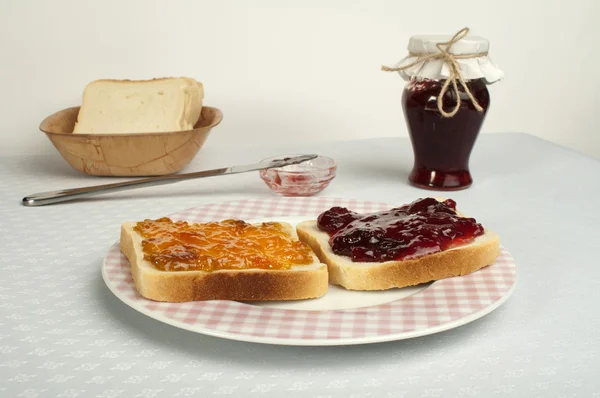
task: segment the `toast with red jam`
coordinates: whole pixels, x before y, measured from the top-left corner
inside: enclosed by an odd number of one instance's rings
[[[456,210],[456,203],[450,199],[423,198],[403,206],[376,213],[362,214],[340,207],[334,207],[322,213],[317,220],[306,221],[297,225],[296,230],[300,240],[310,246],[322,262],[328,265],[329,282],[351,290],[383,290],[415,285],[446,278],[469,274],[494,263],[499,254],[499,236],[487,230],[473,218],[465,217]]]

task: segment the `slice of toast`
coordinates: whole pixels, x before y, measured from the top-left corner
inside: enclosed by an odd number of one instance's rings
[[[144,259],[142,247],[143,237],[133,229],[137,222],[126,222],[121,225],[120,249],[130,261],[132,274],[136,289],[144,297],[155,301],[178,302],[209,300],[261,301],[266,300],[293,300],[315,298],[325,295],[328,287],[327,267],[312,253],[313,263],[305,265],[293,265],[290,269],[282,270],[249,269],[235,270],[219,270],[208,272],[195,270],[187,271],[163,271],[155,268],[153,264]],[[280,223],[293,239],[298,238],[292,226],[286,223]]]
[[[341,286],[349,290],[384,290],[415,285],[446,278],[469,274],[494,263],[499,254],[499,238],[497,234],[486,230],[484,234],[475,238],[471,243],[414,259],[382,262],[353,262],[350,257],[337,255],[333,252],[329,243],[329,235],[319,229],[316,220],[301,222],[296,228],[299,239],[310,246],[322,262],[328,265],[329,283]]]
[[[165,78],[142,81],[116,80],[99,80],[89,83],[84,90],[82,103],[74,129],[73,134],[124,134],[191,130],[198,121],[200,117],[204,92],[202,84],[190,78]]]

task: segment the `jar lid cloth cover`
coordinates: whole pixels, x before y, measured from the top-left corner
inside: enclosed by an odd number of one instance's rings
[[[408,45],[408,55],[395,65],[381,68],[385,71],[397,71],[404,80],[409,80],[414,77],[419,78],[442,80],[452,77],[452,63],[456,62],[460,69],[463,80],[484,79],[487,85],[502,79],[504,74],[489,56],[489,41],[481,36],[468,36],[469,29],[465,28],[453,35],[417,35],[410,37]],[[454,61],[448,63],[448,57],[452,57]]]

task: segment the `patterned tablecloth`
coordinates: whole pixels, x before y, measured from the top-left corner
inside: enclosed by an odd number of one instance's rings
[[[274,197],[256,174],[207,179],[107,195],[88,200],[36,208],[21,207],[20,200],[25,194],[103,182],[107,180],[82,176],[68,167],[48,145],[38,153],[19,156],[0,149],[0,397],[196,397],[219,396],[242,397],[448,397],[452,396],[587,397],[600,396],[600,326],[597,305],[600,300],[600,270],[598,259],[600,214],[594,199],[600,196],[600,163],[552,144],[518,133],[480,137],[472,162],[475,184],[471,189],[450,194],[463,208],[501,236],[502,244],[510,250],[518,265],[518,286],[512,297],[499,309],[481,319],[450,331],[402,341],[346,347],[288,347],[239,342],[201,335],[158,322],[126,306],[108,290],[99,272],[106,252],[118,238],[121,221],[158,217],[188,208],[225,201]],[[274,154],[314,151],[338,160],[338,178],[320,195],[383,202],[403,203],[428,194],[405,184],[411,160],[409,141],[397,138],[274,147],[224,148],[206,146],[189,170],[250,162]]]

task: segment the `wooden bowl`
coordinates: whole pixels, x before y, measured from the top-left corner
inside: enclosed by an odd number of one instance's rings
[[[173,132],[126,134],[117,135],[103,134],[72,134],[80,107],[72,107],[60,111],[48,117],[41,123],[40,127],[65,160],[74,168],[86,174],[98,176],[152,176],[172,174],[181,170],[193,159],[207,138],[212,128],[220,123],[223,116],[221,110],[210,107],[203,107],[200,118],[193,130]]]

